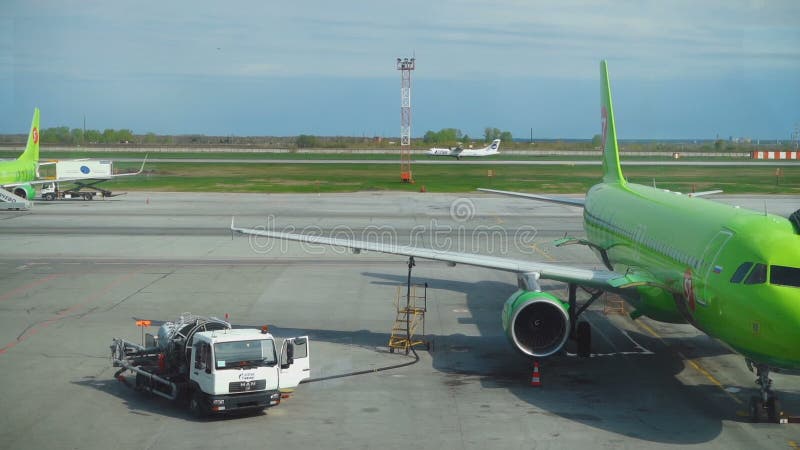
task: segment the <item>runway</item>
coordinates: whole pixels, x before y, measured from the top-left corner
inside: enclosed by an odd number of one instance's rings
[[[554,248],[550,242],[566,234],[582,236],[582,211],[576,208],[481,194],[459,195],[379,193],[311,195],[136,193],[107,200],[39,202],[28,212],[0,212],[0,380],[6,412],[0,418],[0,440],[7,449],[54,448],[193,449],[229,445],[239,448],[550,448],[792,448],[800,441],[797,425],[750,424],[745,405],[757,386],[741,358],[688,325],[672,325],[603,312],[603,300],[592,306],[586,316],[593,326],[593,358],[579,359],[568,354],[543,361],[542,388],[529,387],[531,366],[508,345],[499,320],[503,302],[516,288],[513,274],[419,260],[413,272],[415,283],[428,283],[427,338],[434,344],[431,352],[420,350],[418,363],[400,369],[301,385],[294,396],[261,416],[195,421],[185,408],[132,390],[113,379],[108,347],[113,337],[140,340],[134,319],[170,320],[185,312],[231,317],[236,325],[258,326],[267,323],[278,337],[310,335],[312,376],[319,377],[398,364],[408,358],[385,350],[394,317],[392,302],[397,284],[404,284],[407,270],[405,258],[369,253],[354,255],[344,251],[230,236],[231,217],[240,225],[361,238],[593,267],[602,266],[592,253],[579,246]],[[721,196],[719,200],[755,209],[787,216],[798,207],[797,197]],[[777,374],[772,377],[786,410],[800,415],[800,378]],[[566,286],[550,281],[543,287],[563,297]]]
[[[391,164],[397,164],[397,160],[393,159],[280,159],[258,158],[233,158],[229,159],[213,158],[148,158],[147,162],[158,163],[247,164],[376,164],[380,165]],[[513,160],[503,160],[476,158],[457,160],[453,158],[438,159],[426,158],[412,160],[413,164],[433,165],[450,164],[481,165],[533,165],[537,166],[550,165],[596,166],[602,165],[600,160]],[[714,161],[670,160],[652,161],[645,160],[641,161],[622,161],[622,166],[697,166],[718,167],[762,165],[767,166],[800,166],[800,161],[792,160],[769,160],[757,161],[751,160],[729,161]],[[112,158],[118,162],[142,162],[142,158]]]

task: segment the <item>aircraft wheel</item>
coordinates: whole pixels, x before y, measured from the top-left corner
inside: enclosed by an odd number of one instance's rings
[[[781,410],[781,405],[779,399],[775,396],[770,396],[767,401],[766,408],[767,417],[770,423],[778,423],[780,418]]]
[[[750,400],[749,407],[750,418],[753,423],[763,422],[765,418],[765,411],[763,403],[760,397],[752,396]]]
[[[577,353],[579,357],[584,358],[590,357],[591,351],[591,325],[585,321],[578,322],[576,333],[577,349]]]

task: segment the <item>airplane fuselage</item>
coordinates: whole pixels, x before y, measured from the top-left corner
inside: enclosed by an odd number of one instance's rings
[[[486,147],[478,149],[462,149],[461,147],[441,148],[431,148],[426,154],[429,156],[443,156],[454,157],[458,159],[462,157],[481,157],[490,156],[498,154],[501,140],[495,139]]]
[[[598,184],[587,193],[584,214],[584,225],[589,241],[604,251],[616,272],[645,272],[660,283],[638,287],[637,295],[625,297],[641,314],[665,322],[687,322],[727,344],[748,358],[777,368],[800,369],[800,346],[795,345],[800,337],[800,236],[785,218],[641,185]],[[799,277],[791,281],[794,273]]]
[[[440,148],[431,148],[427,153],[427,155],[432,156],[447,156],[459,158],[462,157],[475,157],[490,156],[498,154],[497,151],[481,149],[471,150],[473,149],[465,149],[457,152],[452,149]]]

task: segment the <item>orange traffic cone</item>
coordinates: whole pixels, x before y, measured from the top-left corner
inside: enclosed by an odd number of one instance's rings
[[[534,361],[534,366],[530,385],[533,387],[540,387],[542,386],[540,378],[539,364],[537,360],[535,363]]]

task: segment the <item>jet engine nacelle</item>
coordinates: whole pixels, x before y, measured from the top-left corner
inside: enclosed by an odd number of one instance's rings
[[[13,193],[18,196],[30,200],[34,198],[36,193],[35,189],[32,185],[28,184],[24,184],[18,186],[13,189]]]
[[[538,358],[547,357],[559,351],[565,344],[569,336],[570,322],[568,311],[568,304],[549,293],[519,289],[505,303],[502,315],[502,323],[507,336],[515,347],[524,354]]]

